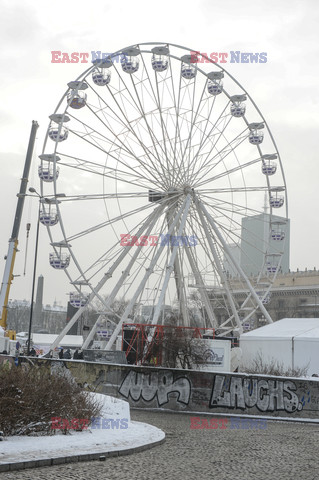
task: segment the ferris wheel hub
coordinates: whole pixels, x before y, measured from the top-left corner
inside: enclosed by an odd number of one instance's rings
[[[186,195],[191,194],[195,191],[194,190],[190,185],[185,185],[183,191]]]

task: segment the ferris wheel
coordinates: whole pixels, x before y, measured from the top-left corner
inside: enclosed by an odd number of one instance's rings
[[[227,333],[237,328],[259,312],[271,323],[265,304],[269,301],[271,285],[281,269],[287,221],[287,204],[285,180],[278,150],[266,121],[247,91],[219,65],[187,48],[170,44],[144,43],[122,49],[101,60],[94,61],[92,66],[70,83],[50,120],[39,167],[42,199],[51,195],[52,201],[43,201],[40,220],[48,229],[52,250],[48,259],[58,277],[63,269],[72,284],[70,300],[79,310],[58,338],[57,343],[92,301],[99,300],[103,316],[111,312],[114,299],[123,295],[128,302],[108,345],[110,349],[124,322],[161,324],[173,320],[183,326],[198,324]],[[94,337],[93,327],[86,344]]]

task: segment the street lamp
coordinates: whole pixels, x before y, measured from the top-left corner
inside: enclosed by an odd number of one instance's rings
[[[27,351],[27,355],[30,355],[31,334],[32,326],[33,310],[34,296],[35,284],[36,272],[37,262],[38,244],[39,234],[40,216],[40,212],[41,202],[39,201],[38,213],[37,220],[36,241],[35,245],[34,264],[33,273],[32,286],[31,303],[30,308],[29,327],[28,332]],[[41,195],[39,195],[37,191],[32,187],[30,187],[28,192],[35,193],[41,200]]]

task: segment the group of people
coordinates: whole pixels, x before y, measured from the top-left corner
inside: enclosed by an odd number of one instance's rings
[[[65,349],[61,348],[58,355],[59,357],[59,359],[72,359],[72,354],[70,349],[69,348],[64,351],[64,350]],[[81,351],[77,348],[74,352],[73,357],[73,359],[80,360],[84,359],[83,358],[83,351]]]

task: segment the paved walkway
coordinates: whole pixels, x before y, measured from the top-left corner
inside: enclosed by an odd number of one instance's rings
[[[110,458],[103,462],[99,461],[87,462],[26,470],[25,471],[0,474],[0,479],[31,480],[55,480],[59,479],[68,480],[129,480],[133,479],[144,480],[202,480],[216,479],[222,480],[319,480],[319,425],[268,421],[266,428],[257,430],[241,429],[196,430],[190,429],[190,415],[171,414],[159,412],[131,411],[132,420],[149,423],[162,429],[166,434],[166,442],[150,450],[124,457]]]

